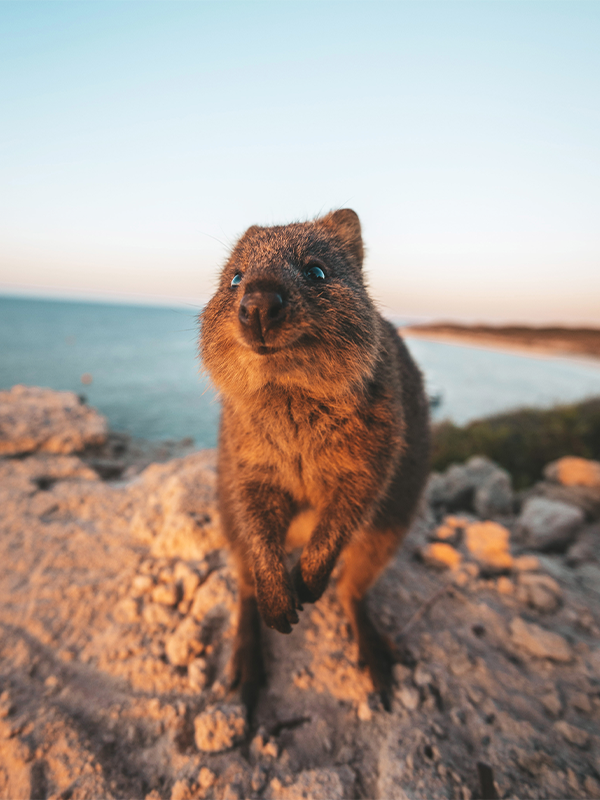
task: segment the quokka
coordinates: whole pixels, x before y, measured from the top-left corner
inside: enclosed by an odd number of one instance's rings
[[[304,603],[314,603],[322,596],[338,558],[343,561],[336,588],[357,640],[361,664],[368,666],[374,687],[387,707],[392,675],[391,650],[366,613],[365,594],[397,549],[411,522],[427,476],[429,456],[429,418],[421,374],[393,326],[378,314],[363,280],[363,246],[360,223],[355,211],[342,209],[310,222],[270,227],[251,226],[238,241],[221,273],[219,287],[201,315],[201,353],[204,365],[220,393],[222,404],[218,456],[218,501],[223,528],[237,565],[240,598],[239,619],[231,666],[234,685],[241,684],[242,696],[250,712],[265,676],[260,644],[260,619],[283,634],[291,632]],[[303,553],[290,573],[286,565],[286,540],[291,528],[297,539],[300,518],[306,523]]]

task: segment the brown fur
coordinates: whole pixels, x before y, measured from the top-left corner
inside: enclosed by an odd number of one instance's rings
[[[339,555],[345,563],[337,588],[357,638],[361,660],[368,665],[376,689],[385,694],[391,679],[389,650],[366,615],[364,595],[398,547],[410,523],[426,477],[429,451],[428,414],[420,373],[393,327],[378,314],[365,288],[362,272],[363,248],[359,219],[349,208],[310,222],[265,228],[253,226],[240,238],[223,270],[217,291],[202,313],[201,351],[205,366],[222,397],[218,468],[218,494],[222,523],[238,565],[240,589],[240,621],[232,666],[249,706],[264,673],[259,642],[258,611],[268,626],[289,634],[304,602],[315,602],[322,594]],[[312,533],[291,575],[286,568],[285,543],[290,527],[297,529],[300,516],[312,522]],[[240,285],[231,285],[236,274]]]

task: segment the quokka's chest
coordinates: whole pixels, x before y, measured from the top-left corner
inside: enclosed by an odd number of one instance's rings
[[[394,426],[377,410],[356,406],[343,407],[333,401],[298,402],[292,398],[282,402],[273,402],[254,409],[246,408],[242,414],[232,413],[227,422],[228,429],[235,434],[235,447],[232,453],[240,471],[249,479],[259,475],[290,491],[297,499],[312,505],[319,504],[325,496],[336,490],[345,477],[353,473],[373,471],[379,450],[388,449]]]

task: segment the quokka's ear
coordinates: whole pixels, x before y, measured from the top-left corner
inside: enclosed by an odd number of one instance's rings
[[[252,225],[246,230],[241,238],[250,238],[260,230],[260,226],[256,225]]]
[[[361,231],[361,227],[358,215],[350,208],[335,211],[318,220],[317,223],[323,226],[332,232],[342,242],[356,262],[357,266],[361,268],[363,263],[364,251]]]

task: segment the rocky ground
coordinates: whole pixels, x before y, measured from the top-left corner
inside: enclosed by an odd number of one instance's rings
[[[152,451],[108,433],[104,419],[70,394],[17,388],[0,396],[0,798],[171,798],[264,798],[275,800],[363,798],[600,798],[600,464],[575,458],[548,466],[545,480],[526,493],[514,494],[508,474],[481,457],[432,477],[421,514],[398,556],[371,593],[371,611],[397,648],[396,687],[391,714],[384,711],[369,693],[369,680],[356,666],[356,652],[332,585],[322,600],[304,610],[300,624],[289,637],[265,630],[269,684],[260,697],[255,723],[249,728],[236,694],[227,691],[227,667],[236,615],[236,584],[220,534],[214,502],[214,452],[194,452],[164,462],[177,446]],[[164,460],[139,471],[151,456]]]

